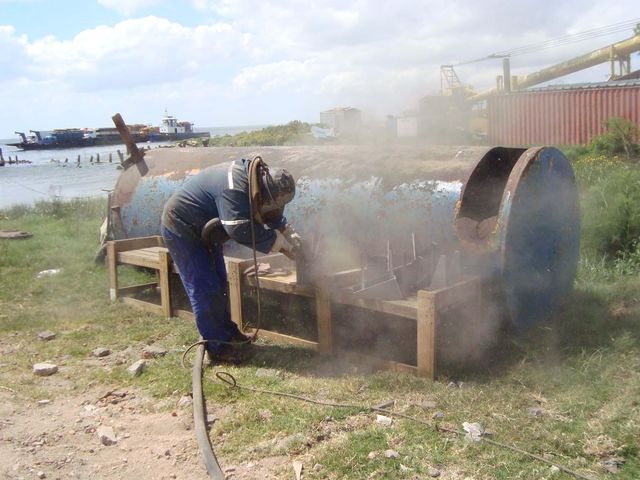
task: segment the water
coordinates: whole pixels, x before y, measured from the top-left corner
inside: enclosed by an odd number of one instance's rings
[[[37,201],[59,199],[105,197],[108,191],[113,189],[120,172],[117,167],[120,162],[117,150],[126,155],[126,146],[120,145],[98,146],[72,149],[23,151],[5,144],[16,142],[17,139],[0,140],[0,145],[5,162],[10,159],[29,160],[31,164],[13,164],[0,167],[0,209],[20,204],[30,205]],[[212,136],[232,135],[244,131],[260,130],[263,126],[238,127],[216,127],[196,130],[201,131],[210,131]],[[148,144],[138,144],[142,148],[156,148],[167,143],[156,142]],[[100,163],[95,162],[99,153]],[[108,162],[111,153],[112,163]],[[76,162],[80,155],[80,163]]]

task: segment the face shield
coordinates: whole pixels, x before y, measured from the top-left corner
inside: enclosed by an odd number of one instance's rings
[[[260,179],[262,203],[260,209],[260,213],[266,223],[276,220],[282,215],[285,205],[293,199],[295,194],[295,182],[291,174],[287,171],[283,169],[276,170],[273,174],[265,167],[260,170]]]

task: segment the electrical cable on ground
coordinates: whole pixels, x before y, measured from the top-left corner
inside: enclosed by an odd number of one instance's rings
[[[192,370],[192,389],[194,428],[198,445],[203,457],[206,469],[209,476],[212,480],[225,480],[225,476],[221,469],[216,457],[207,431],[202,379],[202,370],[205,353],[205,346],[206,342],[198,342],[198,348]]]
[[[185,360],[186,356],[194,347],[198,347],[195,360],[192,369],[192,389],[194,428],[198,445],[202,455],[208,475],[213,480],[225,480],[225,476],[216,458],[207,429],[204,397],[202,379],[202,373],[207,341],[201,338],[198,342],[193,343],[184,352],[182,356],[182,365],[186,368]],[[251,178],[249,178],[249,200],[251,235],[254,268],[256,273],[257,311],[256,327],[254,333],[248,340],[241,342],[218,342],[226,344],[236,345],[253,342],[256,338],[261,324],[261,291],[259,281],[256,247],[252,192],[251,185]],[[257,156],[253,161],[262,161],[261,157]]]
[[[214,373],[217,378],[231,389],[235,388],[255,393],[285,397],[318,405],[327,406],[335,408],[347,408],[362,411],[379,412],[387,415],[401,418],[431,427],[435,426],[436,431],[453,433],[459,435],[465,434],[463,432],[445,427],[405,414],[380,407],[355,404],[342,403],[322,401],[290,393],[274,391],[239,385],[234,377],[229,372],[219,371]],[[510,445],[487,438],[484,434],[480,438],[484,441],[492,445],[507,449],[555,467],[567,474],[582,480],[593,480],[592,478],[575,471],[537,455],[526,451],[515,446]]]

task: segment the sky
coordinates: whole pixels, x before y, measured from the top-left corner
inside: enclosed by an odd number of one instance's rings
[[[120,112],[127,123],[158,124],[165,111],[198,127],[280,124],[295,120],[319,123],[319,112],[338,106],[350,106],[362,109],[365,120],[378,121],[416,108],[420,97],[440,93],[440,65],[459,62],[640,17],[636,0],[566,0],[562,2],[473,0],[183,0],[0,0],[0,138],[13,138],[16,131],[106,127],[112,125],[111,116]],[[629,37],[634,33],[630,30],[512,58],[513,74],[524,74]],[[487,60],[456,68],[462,82],[480,91],[493,87],[502,67],[501,60]],[[608,66],[602,65],[555,81],[561,83],[607,80]],[[640,56],[634,55],[631,69],[638,69]]]

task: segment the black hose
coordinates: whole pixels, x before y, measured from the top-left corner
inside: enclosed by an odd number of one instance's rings
[[[192,369],[192,382],[193,412],[194,426],[197,442],[203,458],[207,472],[210,478],[214,480],[225,480],[225,476],[221,469],[213,450],[206,426],[206,412],[204,400],[202,380],[203,362],[205,354],[205,343],[203,342],[198,345]]]

